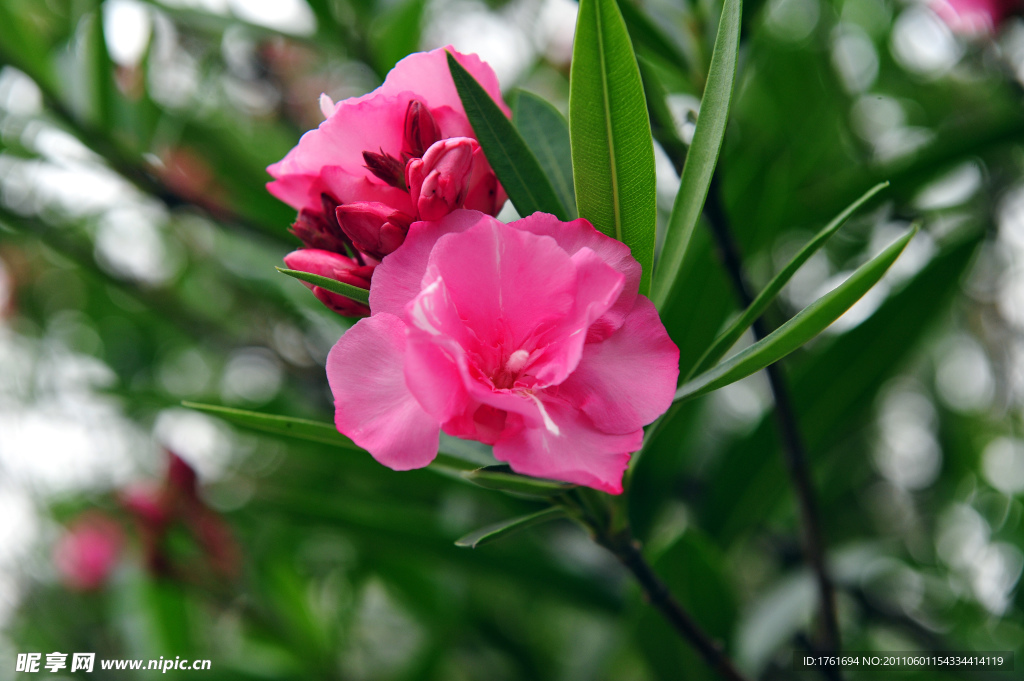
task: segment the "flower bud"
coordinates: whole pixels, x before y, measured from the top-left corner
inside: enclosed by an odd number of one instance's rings
[[[362,265],[347,256],[319,249],[300,249],[285,256],[284,261],[288,268],[322,276],[365,289],[370,289],[370,279],[375,266],[369,265]],[[309,283],[303,282],[321,302],[334,311],[345,316],[368,316],[370,312],[367,306]]]
[[[420,158],[440,137],[440,131],[431,113],[421,101],[414,99],[409,102],[406,113],[404,125],[404,138],[403,151],[409,158]]]
[[[406,191],[406,186],[403,163],[394,157],[382,151],[378,153],[363,151],[363,156],[365,167],[375,176],[391,186]]]
[[[454,210],[462,207],[469,192],[475,151],[480,147],[472,138],[459,137],[437,141],[427,150],[422,159],[412,159],[406,167],[406,183],[421,220],[438,220]]]
[[[317,212],[306,208],[301,209],[296,222],[291,225],[291,233],[300,239],[306,247],[337,252],[345,252],[347,246],[351,245],[347,237],[341,229],[337,221],[335,210],[339,204],[327,194],[321,194],[321,211]]]
[[[337,207],[336,212],[337,219],[343,231],[351,240],[355,248],[379,260],[396,249],[404,240],[410,226],[413,221],[412,217],[385,204],[374,202],[359,202]]]

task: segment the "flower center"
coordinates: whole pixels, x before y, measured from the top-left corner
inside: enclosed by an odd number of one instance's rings
[[[505,362],[503,366],[494,377],[493,382],[496,389],[507,389],[512,388],[518,378],[520,373],[529,360],[530,354],[527,350],[521,349],[513,352]]]

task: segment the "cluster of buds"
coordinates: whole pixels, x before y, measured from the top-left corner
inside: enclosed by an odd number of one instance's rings
[[[365,96],[336,103],[323,94],[319,103],[325,120],[317,130],[310,131],[283,160],[267,168],[275,180],[267,185],[271,193],[298,209],[298,216],[290,231],[302,241],[304,248],[285,257],[285,264],[291,269],[312,273],[369,290],[372,273],[381,260],[401,246],[413,222],[438,220],[463,207],[495,216],[507,198],[489,165],[465,115],[447,68],[447,49],[411,55],[399,62],[379,89]],[[368,316],[368,307],[311,284],[306,284],[327,307],[346,316]],[[475,57],[452,52],[497,99],[501,96],[492,69]]]
[[[204,503],[198,492],[198,481],[194,469],[174,452],[168,452],[168,464],[165,478],[159,485],[141,484],[126,490],[120,495],[121,506],[133,517],[136,530],[143,552],[147,570],[155,577],[185,578],[197,570],[205,570],[218,578],[232,578],[237,575],[240,565],[240,552],[228,525],[218,514]],[[183,529],[200,550],[203,560],[184,567],[174,560],[170,550],[170,536],[179,528]]]
[[[404,125],[402,151],[398,158],[382,150],[362,152],[364,167],[375,177],[391,187],[408,193],[415,216],[380,201],[360,201],[342,204],[326,193],[321,194],[322,212],[301,209],[290,231],[303,241],[305,248],[285,256],[285,263],[291,269],[312,273],[369,290],[372,271],[378,263],[402,244],[411,224],[417,220],[438,220],[454,210],[465,207],[479,209],[492,214],[499,210],[499,185],[476,140],[468,137],[440,138],[440,130],[432,114],[421,101],[414,99],[407,106]],[[319,300],[332,310],[346,316],[368,316],[370,311],[366,306],[312,284],[307,284]]]
[[[131,517],[147,571],[157,578],[186,578],[204,572],[218,579],[230,579],[237,575],[240,565],[240,553],[227,523],[200,499],[195,471],[178,455],[168,451],[167,473],[159,484],[141,483],[119,493],[120,505]],[[70,589],[77,591],[93,591],[102,588],[108,581],[119,563],[125,543],[125,533],[120,522],[112,514],[90,509],[71,521],[54,546],[53,562],[61,581]],[[169,539],[180,527],[198,547],[202,559],[186,565],[172,557]]]

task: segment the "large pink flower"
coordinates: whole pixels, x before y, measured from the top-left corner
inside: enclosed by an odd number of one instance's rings
[[[461,210],[434,222],[414,222],[403,245],[378,265],[370,295],[371,318],[361,320],[340,339],[328,356],[327,373],[336,402],[336,426],[382,463],[396,470],[424,467],[437,455],[439,431],[493,445],[495,457],[523,474],[569,481],[618,494],[630,454],[641,446],[644,427],[670,406],[678,375],[678,350],[669,338],[652,303],[638,292],[641,269],[625,245],[596,231],[586,219],[565,223],[540,212],[509,225],[476,211]]]
[[[475,55],[462,55],[450,47],[410,55],[399,62],[376,91],[335,104],[325,94],[320,101],[326,119],[317,129],[306,133],[285,158],[267,169],[275,179],[266,186],[272,194],[300,211],[292,230],[308,248],[327,250],[362,260],[364,254],[374,261],[354,263],[372,265],[400,245],[411,222],[418,219],[434,220],[462,207],[495,215],[507,199],[474,136],[449,71],[446,52],[451,52],[508,114],[494,72]]]

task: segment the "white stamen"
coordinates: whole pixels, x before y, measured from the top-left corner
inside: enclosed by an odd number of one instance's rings
[[[542,417],[546,429],[556,437],[560,435],[560,430],[548,414],[542,402],[533,393],[526,393],[537,405]]]
[[[529,353],[525,350],[521,349],[512,353],[508,359],[505,366],[507,371],[514,374],[519,372],[525,365],[529,359]]]

